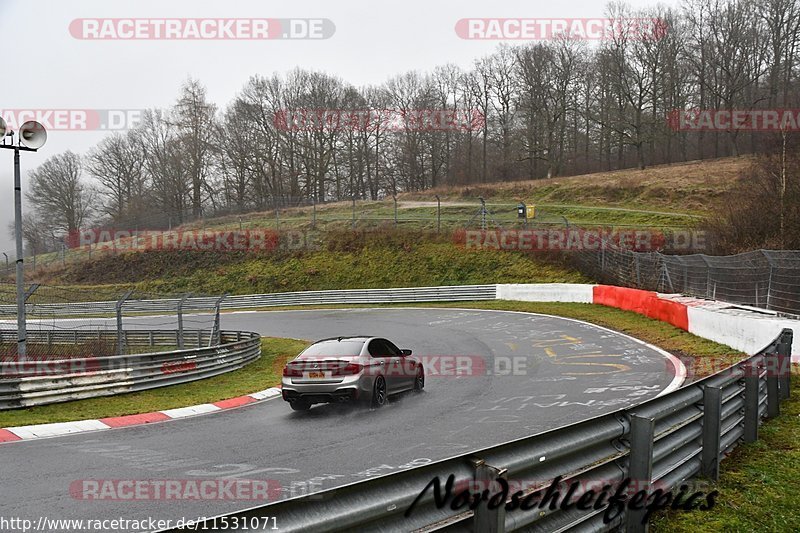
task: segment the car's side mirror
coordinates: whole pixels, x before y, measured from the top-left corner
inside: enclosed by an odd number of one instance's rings
[[[402,349],[401,352],[403,356],[407,356],[412,355],[412,350],[408,349]]]

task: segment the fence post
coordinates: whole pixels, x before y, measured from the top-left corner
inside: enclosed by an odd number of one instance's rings
[[[189,296],[188,294],[184,294],[178,302],[177,313],[178,332],[177,335],[178,349],[184,349],[184,335],[183,312],[183,307],[185,302]]]
[[[630,418],[630,447],[628,473],[628,477],[637,491],[643,490],[649,492],[652,475],[653,445],[654,435],[654,419],[632,414]],[[626,533],[647,532],[648,526],[643,521],[646,510],[643,506],[640,510],[628,509],[626,519]]]
[[[356,198],[354,193],[352,196],[352,229],[355,230],[356,226]]]
[[[505,533],[505,502],[502,502],[493,509],[489,509],[488,505],[489,501],[482,501],[474,510],[472,531],[483,533]],[[494,467],[486,464],[484,459],[474,458],[470,460],[475,468],[475,479],[480,491],[487,489],[499,478],[507,479],[507,470]]]
[[[780,399],[787,399],[790,397],[791,381],[791,349],[793,337],[793,331],[787,329],[782,332],[777,348],[779,373],[780,379],[779,383]]]
[[[441,227],[441,203],[439,195],[435,195],[435,197],[437,201],[437,233],[440,233]]]
[[[759,366],[755,364],[753,358],[751,358],[743,364],[745,393],[744,402],[744,424],[743,439],[745,443],[758,441],[759,412]]]
[[[398,224],[398,207],[396,195],[392,195],[394,206],[394,224],[396,228]]]
[[[702,447],[701,469],[700,474],[717,482],[719,474],[719,462],[721,435],[721,406],[722,392],[720,387],[705,385],[703,389]]]
[[[220,318],[220,314],[221,304],[223,300],[229,296],[229,293],[226,293],[218,299],[215,303],[215,316],[210,337],[209,347],[215,346],[215,340],[221,339]],[[216,345],[220,344],[219,340]]]
[[[316,229],[316,202],[314,197],[312,195],[312,223],[311,225],[312,229]]]
[[[706,298],[711,300],[711,280],[710,282],[711,274],[711,267],[704,254],[698,254],[703,261],[706,267]]]
[[[117,348],[117,355],[123,355],[124,351],[125,342],[123,328],[122,312],[124,303],[133,293],[133,291],[128,291],[121,299],[117,301],[115,306],[116,316],[116,326]]]
[[[765,309],[770,309],[771,301],[771,288],[773,276],[774,261],[767,251],[762,249],[761,252],[767,260],[769,264],[769,272],[767,292],[766,303]]]

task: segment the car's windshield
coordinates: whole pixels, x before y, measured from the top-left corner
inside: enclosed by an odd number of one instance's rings
[[[324,357],[329,357],[333,358],[342,357],[353,357],[359,355],[364,344],[364,340],[344,340],[340,341],[334,340],[315,343],[310,346],[301,354],[299,358],[306,358],[313,357],[317,358]]]

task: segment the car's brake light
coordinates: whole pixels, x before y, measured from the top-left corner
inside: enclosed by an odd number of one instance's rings
[[[332,375],[335,376],[354,375],[360,373],[364,367],[362,365],[354,363],[350,363],[344,366],[341,366],[333,370]]]
[[[286,366],[283,370],[283,376],[286,377],[302,377],[302,373],[299,369],[292,367]]]

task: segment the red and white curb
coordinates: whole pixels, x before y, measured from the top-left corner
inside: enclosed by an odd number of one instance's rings
[[[605,285],[579,284],[497,284],[497,299],[542,302],[564,302],[597,304],[630,311],[665,322],[703,338],[714,341],[750,355],[758,353],[772,342],[783,329],[788,328],[796,332],[792,347],[793,361],[800,362],[800,320],[783,317],[772,311],[748,306],[684,296],[677,294],[666,294],[643,290]]]
[[[142,425],[150,423],[189,417],[240,407],[246,405],[265,401],[280,397],[282,390],[278,387],[273,387],[262,391],[216,402],[154,412],[97,419],[13,427],[0,428],[0,443],[53,437],[79,433]]]

